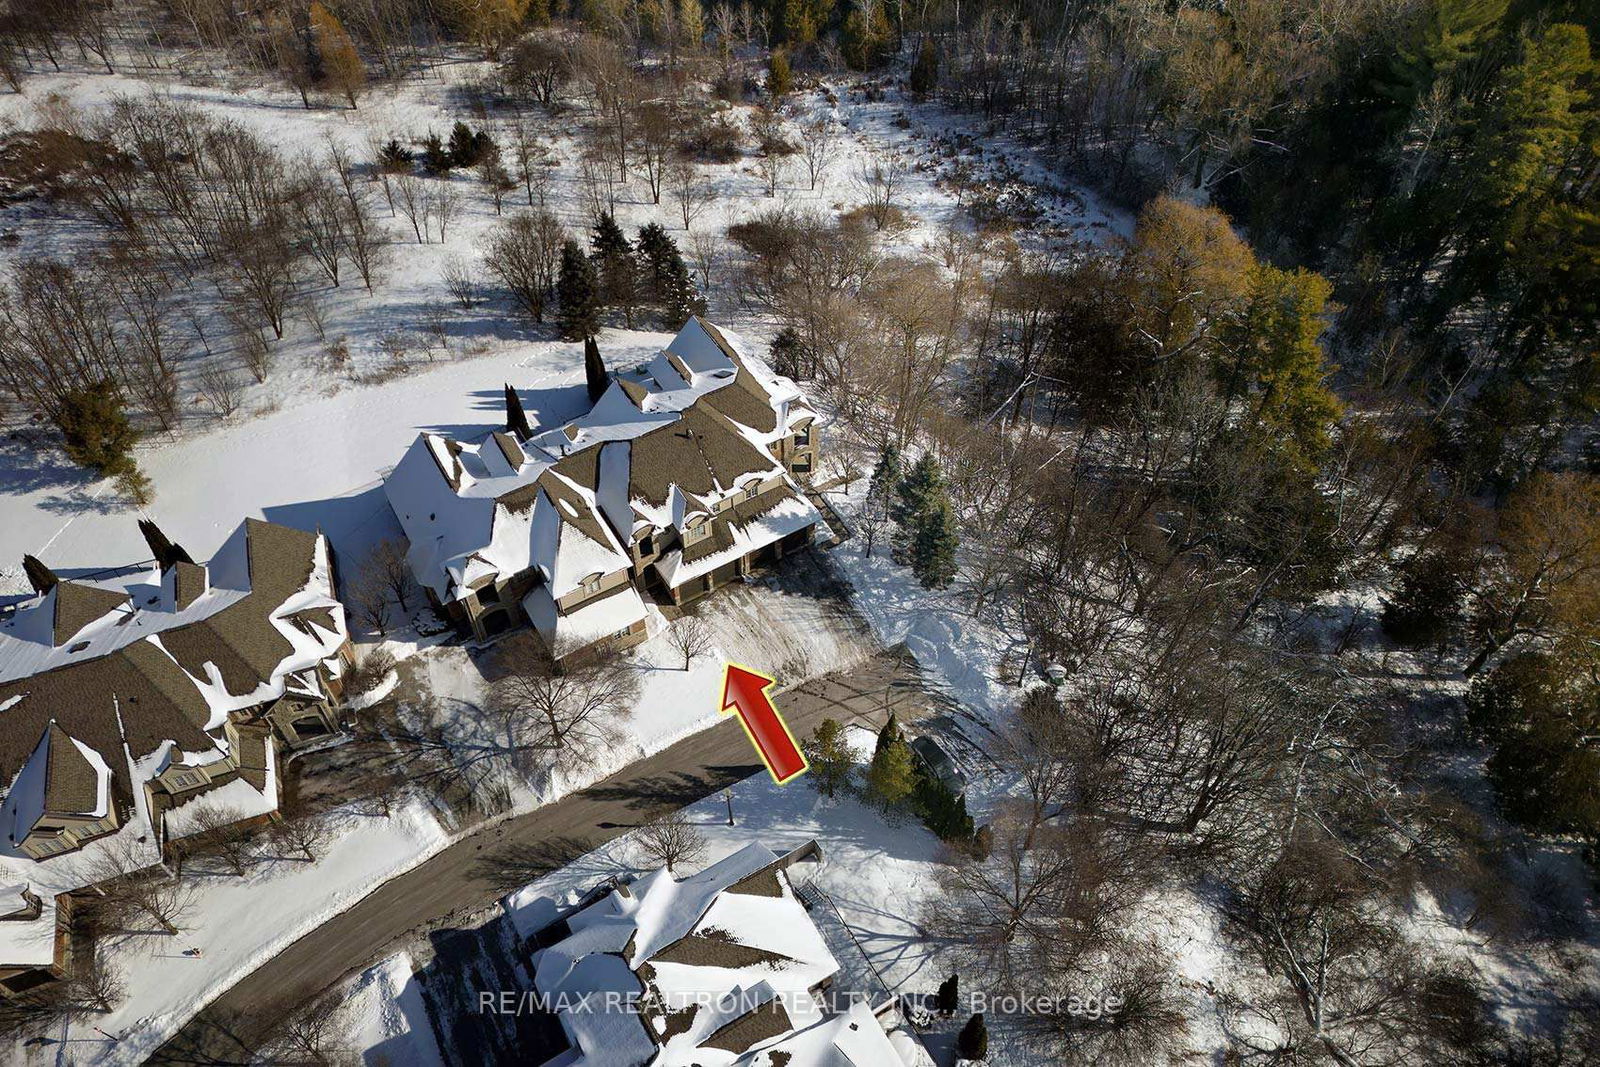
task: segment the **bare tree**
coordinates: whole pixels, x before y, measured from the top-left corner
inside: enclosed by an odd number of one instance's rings
[[[242,387],[238,375],[229,367],[219,360],[213,360],[201,368],[196,379],[196,385],[199,395],[210,404],[220,417],[227,418],[238,408]]]
[[[689,820],[683,809],[675,808],[647,823],[634,833],[634,838],[647,864],[664,866],[671,874],[681,865],[697,865],[703,861],[707,852],[707,843],[704,836]]]
[[[133,930],[128,924],[141,920],[155,922],[163,934],[176,935],[191,914],[195,903],[193,888],[189,883],[171,875],[159,866],[161,858],[154,846],[140,843],[128,834],[120,834],[99,846],[85,873],[98,899],[96,903],[113,923],[120,924],[124,932],[156,932]]]
[[[221,861],[226,870],[236,876],[242,877],[258,858],[250,844],[244,827],[240,825],[244,818],[243,813],[234,808],[202,803],[200,810],[189,820],[188,847],[198,854],[211,856]]]
[[[394,182],[396,208],[412,224],[417,243],[427,243],[428,239],[425,229],[428,220],[429,196],[425,182],[414,174],[407,172],[396,176]]]
[[[338,998],[329,996],[309,1005],[301,1011],[282,1020],[265,1041],[263,1050],[272,1062],[281,1062],[329,1065],[346,1062],[354,1054],[341,1040],[344,1036],[338,1028]]]
[[[694,233],[691,240],[691,258],[703,292],[710,292],[712,288],[712,279],[722,264],[724,255],[723,240],[720,235],[709,233]]]
[[[696,615],[686,614],[674,622],[669,632],[669,639],[673,647],[683,655],[683,670],[688,670],[694,657],[709,653],[714,647],[714,633],[706,622]]]
[[[329,820],[308,811],[300,810],[288,815],[272,827],[271,835],[276,847],[290,854],[300,856],[306,863],[314,863],[325,851],[336,835],[333,825]]]
[[[665,177],[669,193],[678,210],[686,231],[690,230],[693,222],[708,208],[715,198],[714,192],[709,182],[701,178],[695,165],[690,160],[675,160],[668,165]]]
[[[409,564],[405,544],[396,538],[387,538],[374,546],[370,552],[364,567],[387,592],[402,613],[408,612],[416,581]]]
[[[365,568],[343,591],[346,604],[352,608],[357,619],[371,631],[381,637],[386,637],[390,627],[390,592],[380,576]]]
[[[459,190],[453,183],[446,181],[434,186],[428,200],[428,214],[437,225],[441,243],[445,242],[448,228],[460,215],[463,209],[463,201]]]
[[[125,998],[127,987],[123,972],[101,945],[97,944],[75,959],[67,979],[67,997],[73,1005],[81,1009],[105,1014],[113,1011]]]
[[[566,231],[552,213],[541,210],[530,214],[518,215],[501,223],[492,240],[485,262],[486,267],[511,293],[515,302],[536,322],[542,322],[548,299],[556,284],[562,246],[566,238]]]
[[[804,157],[810,188],[815,190],[823,180],[827,170],[837,151],[837,126],[828,116],[823,116],[801,125],[801,151]]]
[[[907,164],[897,153],[886,158],[876,153],[861,163],[857,175],[857,184],[864,197],[864,210],[876,229],[880,231],[890,224],[896,216],[898,209],[896,201],[907,175]]]
[[[516,759],[544,753],[564,766],[586,758],[616,742],[620,735],[619,721],[631,714],[640,684],[636,672],[620,668],[605,655],[557,671],[529,642],[512,646],[503,665],[506,673],[491,687],[489,707],[499,720],[503,751]]]
[[[478,294],[477,281],[469,263],[461,255],[452,255],[446,259],[442,269],[442,276],[446,289],[462,309],[470,309],[476,301]]]

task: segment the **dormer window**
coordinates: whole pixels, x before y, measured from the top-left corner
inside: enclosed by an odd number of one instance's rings
[[[477,596],[480,604],[487,605],[499,603],[501,598],[499,591],[493,583],[486,585],[477,591]]]
[[[796,432],[794,436],[795,444],[800,447],[804,447],[809,445],[811,441],[811,423],[808,423]]]
[[[600,591],[602,579],[602,575],[597,573],[590,576],[583,581],[582,586],[584,592],[590,595],[596,594]]]
[[[752,482],[746,489],[744,495],[746,500],[754,500],[760,493],[760,482]]]

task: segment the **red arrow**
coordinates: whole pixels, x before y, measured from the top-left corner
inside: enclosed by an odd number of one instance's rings
[[[809,766],[783,719],[765,690],[775,683],[775,679],[730,662],[726,667],[721,710],[735,709],[746,732],[777,784],[783,785],[806,771]]]

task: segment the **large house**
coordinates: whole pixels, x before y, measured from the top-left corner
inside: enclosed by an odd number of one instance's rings
[[[549,901],[532,885],[502,902],[515,928],[530,944],[535,1003],[556,1016],[569,1047],[531,1060],[552,1067],[895,1067],[921,1058],[903,1054],[870,1007],[858,999],[837,1011],[828,994],[840,966],[790,883],[786,866],[799,855],[818,852],[814,844],[783,858],[755,843],[684,879],[662,868],[628,884],[614,883],[580,909],[550,926]]]
[[[156,559],[149,568],[94,581],[59,578],[34,558],[25,562],[35,593],[0,620],[0,933],[0,994],[16,992],[62,971],[65,897],[105,873],[105,856],[137,866],[159,863],[164,845],[194,829],[196,812],[209,805],[250,818],[271,815],[278,806],[277,750],[332,733],[351,649],[343,608],[336,596],[331,550],[323,535],[247,519],[206,564],[198,564],[150,523],[141,523]]]
[[[647,614],[642,594],[682,604],[808,543],[822,518],[796,482],[817,464],[816,414],[792,382],[771,373],[733,334],[695,317],[653,358],[632,370],[606,375],[593,348],[588,356],[591,410],[577,419],[534,432],[509,386],[506,429],[466,443],[435,433],[422,433],[385,480],[385,492],[409,540],[409,561],[432,605],[465,633],[484,639],[530,621],[558,659],[599,646],[626,647],[645,639]]]

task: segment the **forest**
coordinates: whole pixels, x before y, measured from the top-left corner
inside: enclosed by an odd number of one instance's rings
[[[1054,3],[875,0],[12,0],[0,21],[0,77],[14,96],[61,69],[274,88],[298,108],[366,114],[399,83],[459,93],[461,119],[446,128],[282,144],[190,101],[117,94],[90,108],[43,96],[0,140],[6,227],[71,227],[74,250],[9,231],[0,304],[0,424],[106,478],[131,507],[163,499],[140,465],[142,447],[244,413],[242,397],[314,349],[319,372],[359,388],[452,357],[451,317],[501,307],[529,337],[580,341],[602,330],[673,329],[694,312],[733,318],[829,411],[827,479],[867,485],[850,522],[865,552],[894,558],[961,614],[1016,636],[1000,672],[1017,704],[990,751],[1012,797],[992,813],[930,820],[949,845],[936,900],[918,921],[965,972],[1017,991],[1115,990],[1127,1008],[1106,1017],[1031,1016],[1006,1034],[1048,1062],[1177,1062],[1192,1028],[1172,947],[1147,932],[1165,894],[1180,886],[1204,899],[1232,950],[1236,980],[1212,999],[1228,1063],[1600,1064],[1600,926],[1600,108],[1600,4],[1578,0],[1064,0]],[[491,215],[476,256],[448,255],[427,300],[381,328],[351,316],[349,293],[399,292],[411,257],[446,244],[469,209]],[[939,808],[913,794],[891,733],[865,773],[884,807]],[[934,131],[910,151],[840,125],[840,104],[889,104],[892,128]],[[383,634],[395,580],[352,566],[352,609]],[[1051,205],[1095,199],[1127,226],[1063,226]],[[836,737],[808,741],[819,784],[849,778]],[[755,193],[731,213],[716,183],[737,169]],[[440,70],[470,60],[486,73],[464,88]],[[642,204],[653,221],[624,227],[618,215]],[[926,189],[951,208],[928,218]]]

